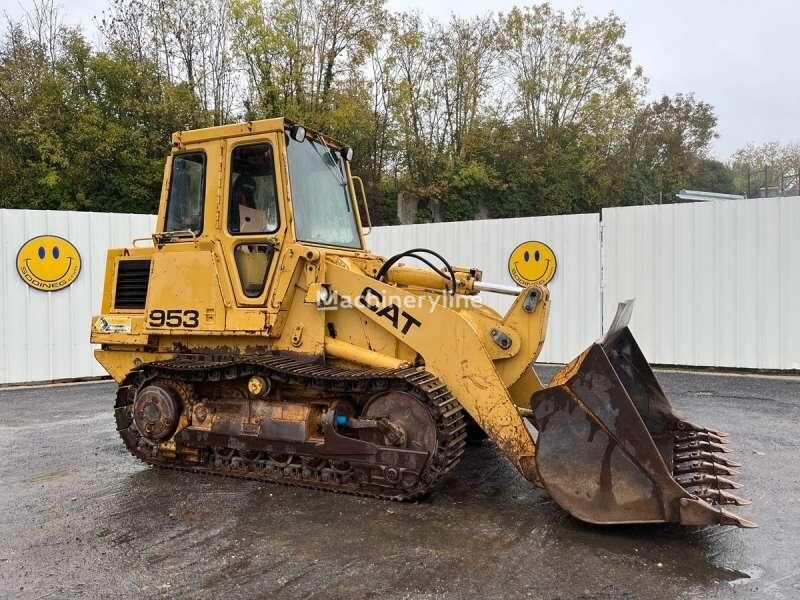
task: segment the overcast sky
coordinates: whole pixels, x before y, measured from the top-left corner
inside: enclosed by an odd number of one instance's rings
[[[697,97],[712,104],[718,117],[719,139],[714,143],[713,152],[723,160],[739,147],[749,142],[800,142],[800,56],[797,50],[797,39],[800,32],[800,2],[785,0],[674,0],[667,2],[652,2],[641,0],[552,0],[552,5],[569,11],[581,4],[588,14],[601,16],[613,11],[627,23],[626,43],[631,46],[635,63],[643,66],[652,96],[693,91]],[[389,8],[395,10],[414,10],[444,20],[452,13],[471,16],[489,11],[504,12],[521,1],[507,0],[388,0]],[[68,24],[81,24],[92,38],[95,34],[92,17],[100,14],[107,4],[105,0],[60,0]],[[17,4],[4,9],[17,17],[23,9]]]

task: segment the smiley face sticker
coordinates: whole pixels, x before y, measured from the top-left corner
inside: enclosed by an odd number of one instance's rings
[[[555,255],[550,246],[538,241],[527,241],[517,246],[510,255],[508,262],[508,268],[511,276],[518,285],[525,287],[535,284],[544,285],[551,281],[556,271],[557,263]]]
[[[17,269],[20,276],[26,284],[35,289],[43,291],[56,291],[68,287],[79,275],[81,267],[81,257],[74,245],[65,239],[50,235],[43,235],[31,239],[24,243],[17,254]]]

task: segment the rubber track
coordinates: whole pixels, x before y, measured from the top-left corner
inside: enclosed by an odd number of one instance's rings
[[[444,384],[435,376],[419,367],[396,369],[346,369],[326,366],[302,356],[289,353],[276,353],[264,355],[220,359],[211,361],[188,357],[144,364],[131,372],[118,389],[115,410],[118,431],[130,454],[148,464],[163,468],[220,475],[390,500],[411,500],[427,493],[457,464],[464,451],[467,420],[462,407]],[[150,455],[140,449],[138,441],[141,437],[133,424],[130,410],[136,391],[147,382],[157,378],[189,384],[234,380],[255,374],[268,376],[274,383],[310,387],[336,394],[371,395],[381,391],[396,390],[410,392],[425,402],[435,419],[437,427],[437,451],[426,464],[416,484],[410,488],[378,488],[374,485],[363,485],[366,489],[356,489],[353,483],[324,482],[269,475],[254,470],[221,468],[212,465],[183,462],[178,458]]]

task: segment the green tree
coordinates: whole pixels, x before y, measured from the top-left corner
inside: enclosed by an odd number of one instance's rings
[[[206,116],[185,84],[170,85],[161,77],[156,64],[133,55],[125,47],[114,47],[96,54],[78,31],[61,27],[55,41],[44,45],[29,36],[17,25],[7,31],[0,50],[0,155],[4,159],[0,168],[0,205],[6,207],[133,212],[154,212],[157,207],[164,159],[172,131],[208,123]],[[47,48],[55,48],[54,54],[49,56]]]
[[[515,8],[502,18],[503,46],[507,74],[513,84],[514,95],[511,106],[514,127],[510,132],[523,149],[515,169],[515,201],[506,209],[501,206],[499,213],[549,214],[593,210],[613,202],[613,194],[618,194],[608,173],[624,142],[645,92],[645,82],[641,68],[632,66],[631,49],[624,44],[625,26],[618,17],[588,18],[580,9],[569,14],[555,10],[547,3],[524,8]],[[526,199],[521,205],[520,192]]]
[[[716,136],[716,118],[710,105],[695,99],[693,95],[678,94],[673,97],[665,96],[642,107],[637,113],[628,133],[626,142],[619,157],[620,168],[614,171],[617,175],[613,184],[621,191],[624,204],[671,202],[678,191],[687,187],[706,157],[710,143]]]
[[[800,144],[784,144],[777,142],[770,142],[759,145],[749,144],[737,150],[730,159],[728,166],[733,170],[735,187],[739,192],[755,197],[767,195],[800,194],[798,188],[800,177]],[[765,184],[767,189],[765,193]]]
[[[738,193],[733,170],[723,163],[717,160],[708,158],[702,158],[698,160],[695,168],[689,177],[687,184],[688,189],[731,194]]]
[[[535,139],[546,139],[566,128],[594,135],[606,134],[617,125],[620,117],[633,110],[644,93],[644,81],[641,67],[632,67],[631,49],[623,43],[625,24],[613,14],[601,19],[588,17],[579,9],[568,14],[554,10],[548,3],[522,8],[514,8],[502,19],[503,39],[506,69],[515,86],[514,107],[519,118]]]
[[[103,42],[93,48],[80,32],[64,27],[53,0],[31,0],[32,8],[22,23],[9,25],[0,43],[0,206],[153,212],[156,208],[163,164],[172,131],[240,120],[286,115],[354,147],[353,171],[364,178],[375,224],[395,222],[400,195],[419,208],[417,218],[427,220],[505,217],[595,211],[605,206],[669,200],[683,187],[731,191],[731,170],[708,157],[709,144],[716,134],[716,119],[711,106],[686,93],[646,102],[646,80],[625,42],[625,25],[616,15],[592,19],[579,10],[567,14],[546,4],[515,8],[508,13],[437,21],[387,10],[384,0],[112,0],[98,23]],[[779,168],[797,159],[781,148],[743,148],[732,161],[736,189],[743,189],[742,172],[769,164],[772,188]]]

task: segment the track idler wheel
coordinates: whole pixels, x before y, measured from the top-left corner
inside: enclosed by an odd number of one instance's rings
[[[133,406],[133,416],[135,424],[143,437],[154,443],[158,443],[170,438],[177,429],[181,408],[174,391],[158,383],[152,383],[142,388],[136,395]]]
[[[376,428],[359,430],[360,439],[381,445],[427,451],[433,456],[437,448],[437,435],[436,422],[427,407],[414,395],[404,392],[393,391],[388,393],[378,394],[369,400],[362,414],[361,419],[374,420],[379,424]]]

